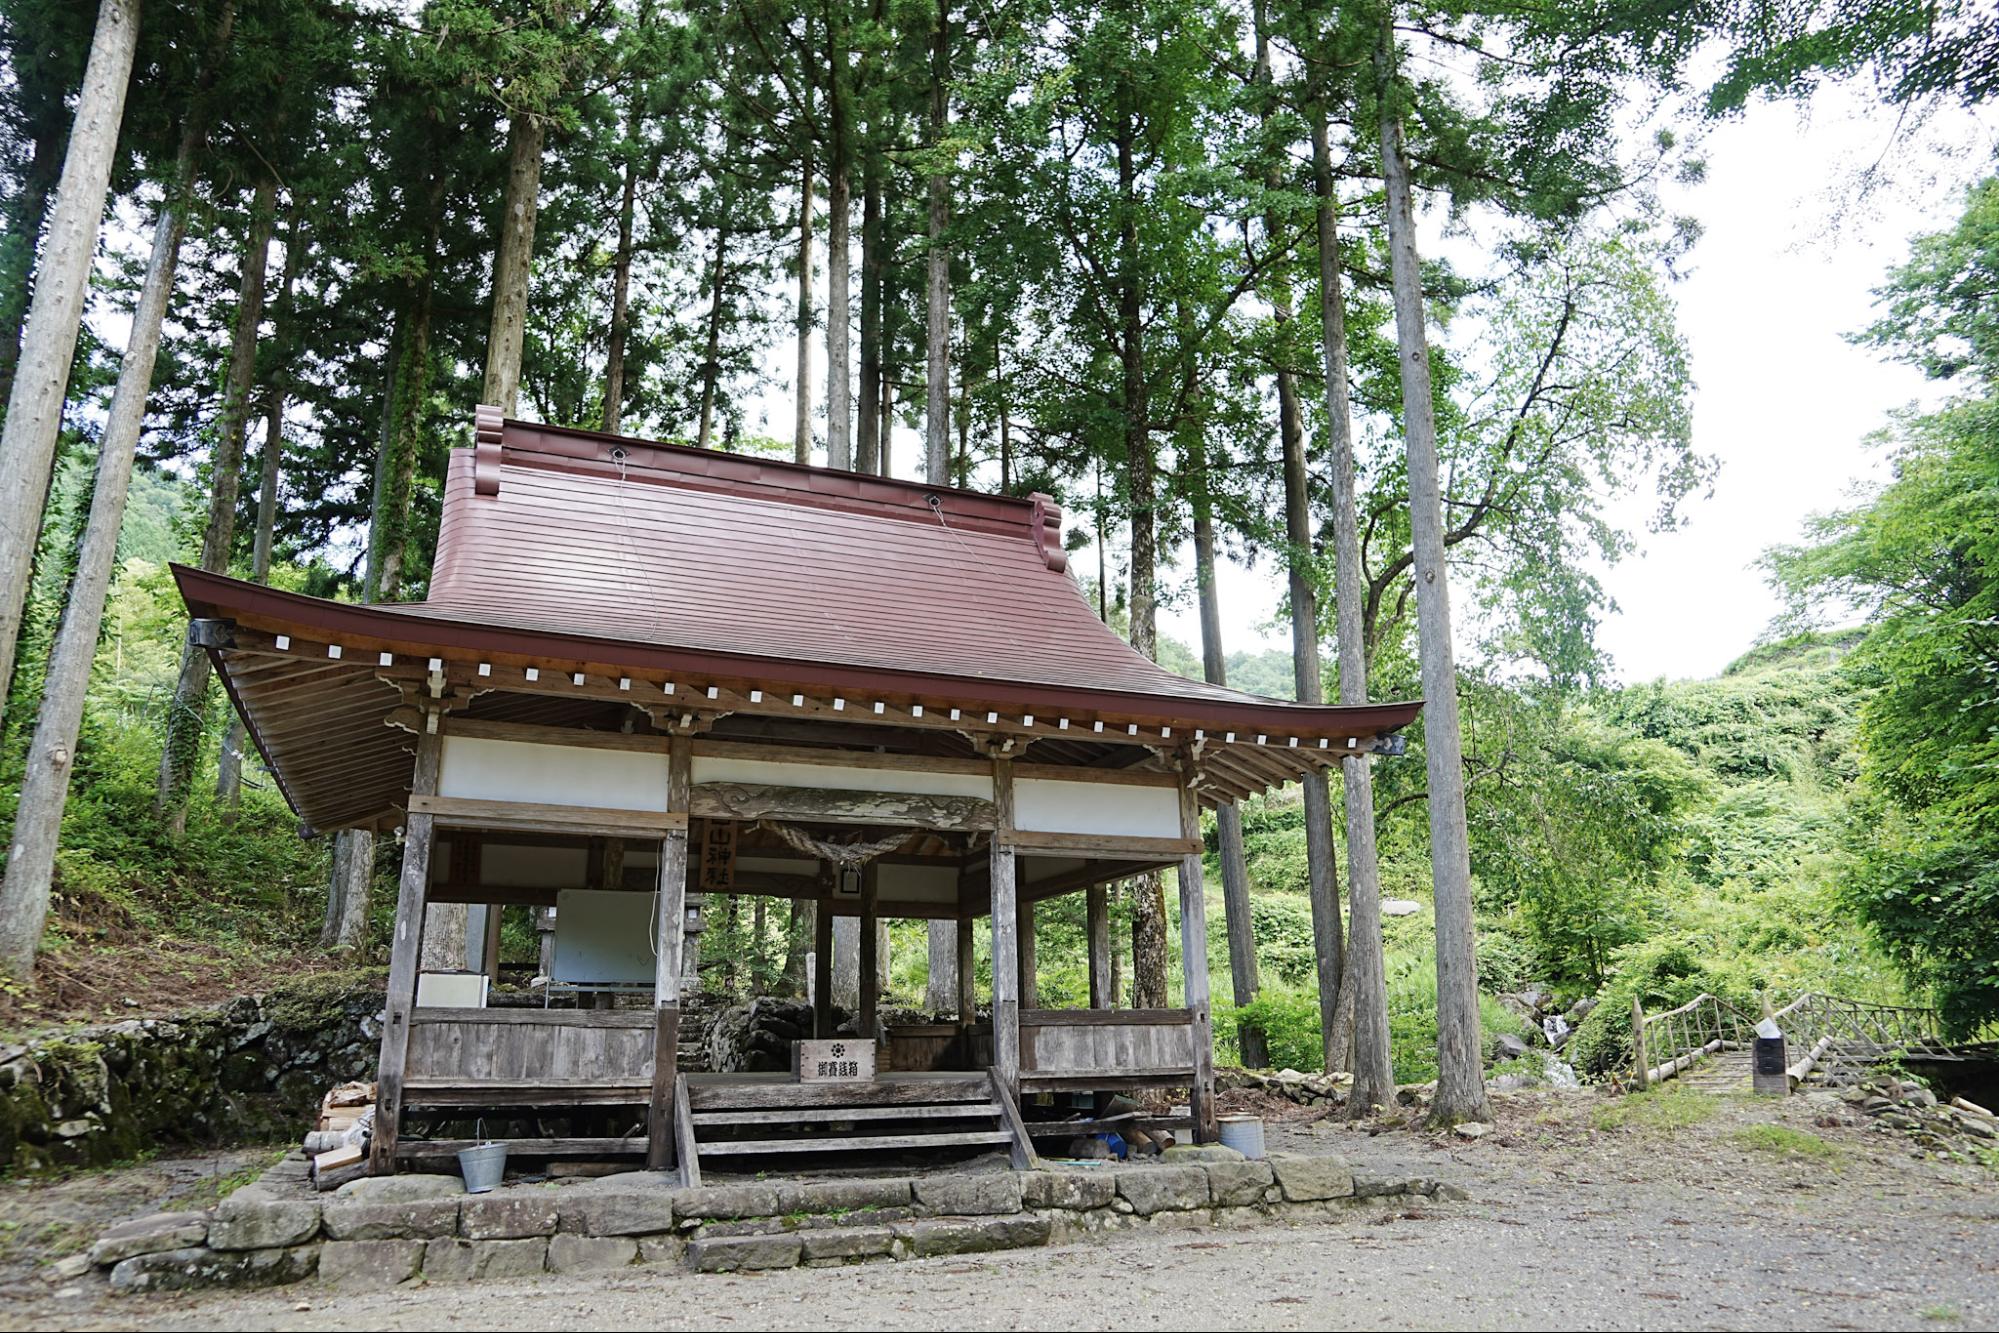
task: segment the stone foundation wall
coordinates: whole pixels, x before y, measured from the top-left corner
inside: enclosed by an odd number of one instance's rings
[[[381,991],[352,976],[325,980],[164,1019],[137,1019],[0,1047],[0,1169],[32,1171],[61,1166],[103,1165],[163,1146],[210,1145],[298,1138],[330,1086],[352,1079],[372,1077],[378,1052]]]
[[[454,1176],[408,1175],[357,1180],[322,1200],[304,1188],[304,1160],[295,1155],[206,1215],[162,1214],[129,1222],[105,1234],[88,1256],[122,1293],[288,1283],[312,1277],[341,1287],[388,1288],[419,1277],[432,1282],[670,1265],[702,1273],[870,1262],[1061,1244],[1125,1230],[1255,1226],[1341,1217],[1357,1205],[1404,1196],[1461,1201],[1466,1192],[1447,1181],[1367,1176],[1333,1156],[1279,1154],[1258,1162],[1218,1147],[1171,1149],[1167,1161],[1140,1165],[1017,1173],[1004,1168],[873,1179],[755,1181],[684,1190],[669,1175],[638,1172],[559,1184],[516,1185],[468,1196]]]

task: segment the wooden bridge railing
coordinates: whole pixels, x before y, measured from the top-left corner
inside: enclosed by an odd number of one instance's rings
[[[1727,1049],[1741,1049],[1752,1041],[1756,1022],[1726,1001],[1705,992],[1677,1008],[1654,1015],[1646,1015],[1639,1000],[1633,1000],[1633,1088],[1642,1089],[1675,1077],[1705,1056]]]
[[[1917,1006],[1883,1004],[1807,991],[1771,1015],[1783,1032],[1791,1061],[1786,1072],[1793,1087],[1815,1074],[1833,1086],[1857,1081],[1882,1061],[1894,1057],[1952,1059],[1963,1047],[1944,1038],[1936,1010]],[[1704,993],[1673,1010],[1648,1016],[1634,999],[1633,1088],[1644,1088],[1676,1076],[1704,1057],[1723,1050],[1744,1048],[1753,1040],[1756,1021],[1720,998]]]

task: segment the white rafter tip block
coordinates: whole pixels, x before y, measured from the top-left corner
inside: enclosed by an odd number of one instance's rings
[[[1137,724],[1128,724],[1127,731],[1128,735],[1137,736],[1139,729]]]
[[[750,693],[749,698],[752,703],[761,703],[763,699],[763,691],[759,689],[753,689]]]
[[[628,691],[631,686],[631,679],[628,677],[619,677],[618,687],[622,691]]]
[[[924,707],[920,704],[913,704],[910,709],[912,718],[921,718],[924,714]]]
[[[433,673],[441,672],[443,668],[443,663],[442,659],[433,657],[428,660],[428,670]]]
[[[386,667],[393,665],[394,658],[392,653],[384,651],[378,654],[378,665]]]
[[[577,686],[582,686],[585,682],[585,674],[581,672],[575,672],[571,674],[572,685]]]
[[[1225,743],[1235,743],[1237,733],[1230,731],[1225,733]]]
[[[996,711],[989,711],[986,716],[986,722],[990,725],[998,723],[998,715]]]
[[[1204,740],[1206,736],[1205,730],[1198,727],[1195,731],[1194,737],[1197,741]]]
[[[711,685],[705,691],[707,699],[713,700],[719,698],[719,687]]]
[[[1297,747],[1299,742],[1297,737],[1289,737],[1288,744],[1291,747]]]
[[[1058,729],[1063,730],[1067,730],[1070,725],[1070,719],[1065,717],[1058,720]]]
[[[327,650],[327,655],[329,659],[340,659],[343,654],[343,650],[341,646],[336,644],[329,644]]]
[[[1268,740],[1267,734],[1258,734],[1256,743],[1259,745],[1263,745],[1267,744]]]
[[[1167,739],[1171,737],[1172,733],[1172,729],[1169,725],[1161,728],[1161,735],[1162,739]]]
[[[873,712],[878,715],[885,713],[885,703],[881,701],[876,701],[873,706]]]
[[[1035,716],[1032,714],[1024,714],[1022,720],[1022,726],[1032,728],[1035,724]]]
[[[291,645],[291,641],[290,636],[281,634],[275,637],[275,646],[278,651],[288,651]]]
[[[524,672],[525,680],[529,682],[536,682],[539,678],[539,672],[538,668],[532,667],[527,667]]]
[[[791,697],[791,706],[796,708],[804,706],[804,696],[795,692]]]
[[[676,684],[670,680],[662,683],[662,689],[664,694],[670,696],[676,694]]]
[[[949,720],[954,721],[960,720],[961,716],[961,710],[955,707],[950,710],[949,716]]]
[[[480,677],[490,677],[491,673],[491,664],[482,662],[478,664],[477,673]]]
[[[1329,747],[1329,738],[1321,738],[1319,742],[1319,748],[1324,749]]]
[[[846,704],[845,698],[835,697],[833,701],[833,707],[835,711],[844,711]]]

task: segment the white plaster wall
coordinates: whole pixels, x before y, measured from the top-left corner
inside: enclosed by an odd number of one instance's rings
[[[666,754],[534,743],[448,735],[443,741],[438,792],[443,797],[544,803],[574,806],[664,812],[667,806],[668,762]]]
[[[1143,786],[1026,778],[1015,783],[1015,827],[1026,831],[1176,838],[1181,836],[1178,791],[1170,786]]]
[[[983,774],[944,773],[702,756],[695,756],[692,767],[692,781],[697,784],[721,782],[832,789],[845,791],[957,796],[992,800],[991,778]]]

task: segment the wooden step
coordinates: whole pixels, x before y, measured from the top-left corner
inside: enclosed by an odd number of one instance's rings
[[[556,1079],[503,1081],[411,1079],[404,1083],[404,1104],[406,1108],[472,1108],[581,1106],[645,1104],[650,1098],[650,1082],[607,1082],[585,1083]]]
[[[796,1109],[694,1112],[691,1118],[696,1126],[787,1124],[858,1121],[957,1118],[997,1118],[1001,1109],[991,1100],[981,1103],[948,1103],[939,1105],[863,1106],[820,1109],[804,1120]]]
[[[975,1075],[959,1078],[884,1079],[869,1083],[793,1083],[780,1074],[765,1081],[747,1081],[736,1075],[686,1075],[690,1109],[699,1110],[911,1105],[957,1102],[990,1102],[992,1087],[987,1077]]]
[[[1013,1143],[1013,1137],[1007,1130],[995,1130],[874,1136],[815,1136],[798,1138],[707,1142],[696,1145],[701,1157],[841,1151],[881,1151],[926,1148],[1007,1145]]]
[[[498,1141],[507,1143],[510,1158],[579,1157],[585,1158],[643,1156],[648,1144],[644,1137],[614,1138],[509,1139]],[[401,1140],[397,1146],[397,1157],[407,1159],[454,1156],[460,1150],[477,1146],[489,1140],[454,1139],[421,1141]]]

